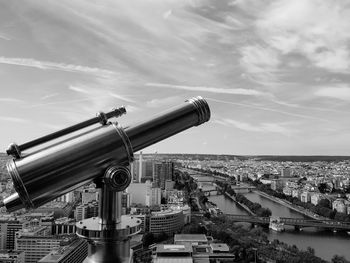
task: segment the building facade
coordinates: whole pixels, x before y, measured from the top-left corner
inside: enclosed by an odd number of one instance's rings
[[[62,241],[59,248],[52,251],[40,260],[39,259],[38,263],[81,263],[84,261],[88,254],[88,246],[87,241],[82,239],[77,238],[65,245]]]
[[[168,234],[166,235],[172,236],[173,234],[178,232],[183,228],[184,224],[184,220],[183,211],[181,210],[176,210],[168,209],[168,210],[157,212],[152,212],[149,218],[149,232],[153,233],[155,235],[159,235],[163,233]]]
[[[0,262],[3,263],[25,263],[24,251],[8,250],[0,250]]]

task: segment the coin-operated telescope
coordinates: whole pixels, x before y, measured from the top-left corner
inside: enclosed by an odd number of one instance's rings
[[[127,188],[131,181],[131,176],[128,166],[133,160],[133,153],[191,127],[199,125],[210,120],[210,110],[206,101],[199,96],[188,100],[183,104],[149,119],[124,128],[116,122],[110,122],[109,118],[122,116],[126,111],[124,107],[119,108],[107,113],[99,112],[97,117],[21,145],[11,144],[7,150],[7,155],[11,155],[15,158],[7,163],[7,169],[13,181],[16,193],[3,200],[0,205],[6,207],[9,212],[24,208],[36,208],[48,202],[89,182],[94,182],[100,190],[99,213],[98,218],[90,218],[77,223],[77,234],[89,241],[89,255],[85,262],[124,262],[129,256],[129,238],[140,231],[140,220],[129,216],[121,215],[121,205],[122,191]],[[33,151],[29,153],[21,153],[29,149]]]

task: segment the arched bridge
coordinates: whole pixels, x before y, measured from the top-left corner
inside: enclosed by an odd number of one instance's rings
[[[285,225],[295,226],[300,228],[305,227],[316,227],[329,229],[336,230],[341,230],[350,231],[350,223],[346,222],[340,222],[332,220],[317,220],[313,219],[293,218],[289,218],[281,217],[280,216],[279,221]],[[261,217],[244,215],[240,215],[226,214],[231,220],[238,222],[246,222],[258,224],[269,224],[270,222],[270,217]]]

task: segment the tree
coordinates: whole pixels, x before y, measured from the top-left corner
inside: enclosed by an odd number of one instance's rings
[[[143,246],[146,247],[147,247],[152,244],[155,243],[155,238],[153,234],[154,233],[149,233],[151,232],[147,233],[146,233],[143,238]]]
[[[331,208],[331,204],[329,200],[327,199],[323,199],[319,201],[318,206],[324,207],[327,208]]]
[[[313,255],[315,255],[315,249],[311,247],[308,246],[307,248],[307,252]]]
[[[210,212],[206,212],[203,216],[207,218],[208,219],[212,218],[211,217],[211,216]]]
[[[161,204],[167,204],[167,199],[164,197],[162,197],[161,200]]]
[[[321,193],[325,193],[327,189],[328,188],[326,183],[320,183],[318,186],[318,188]]]
[[[331,262],[334,263],[350,263],[349,261],[348,261],[342,256],[335,255],[332,259]]]

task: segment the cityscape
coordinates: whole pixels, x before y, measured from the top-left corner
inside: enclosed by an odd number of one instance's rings
[[[174,154],[144,154],[140,152],[131,166],[132,182],[122,194],[122,215],[131,215],[140,220],[140,228],[138,233],[130,238],[130,257],[128,262],[159,262],[176,258],[193,262],[201,262],[205,259],[209,262],[344,262],[350,257],[347,249],[350,236],[350,157],[308,157],[304,157],[206,155]],[[87,241],[77,236],[76,222],[90,218],[98,217],[100,193],[95,184],[88,184],[64,195],[34,210],[20,210],[9,214],[2,207],[1,220],[1,243],[0,262],[22,263],[27,262],[51,263],[56,262],[83,262],[89,253]],[[4,153],[1,157],[1,199],[5,198],[14,192],[12,181],[4,168],[8,158]]]
[[[350,263],[350,18],[349,0],[309,0],[301,1],[279,0],[97,0],[23,1],[0,1],[0,263],[333,263]]]

